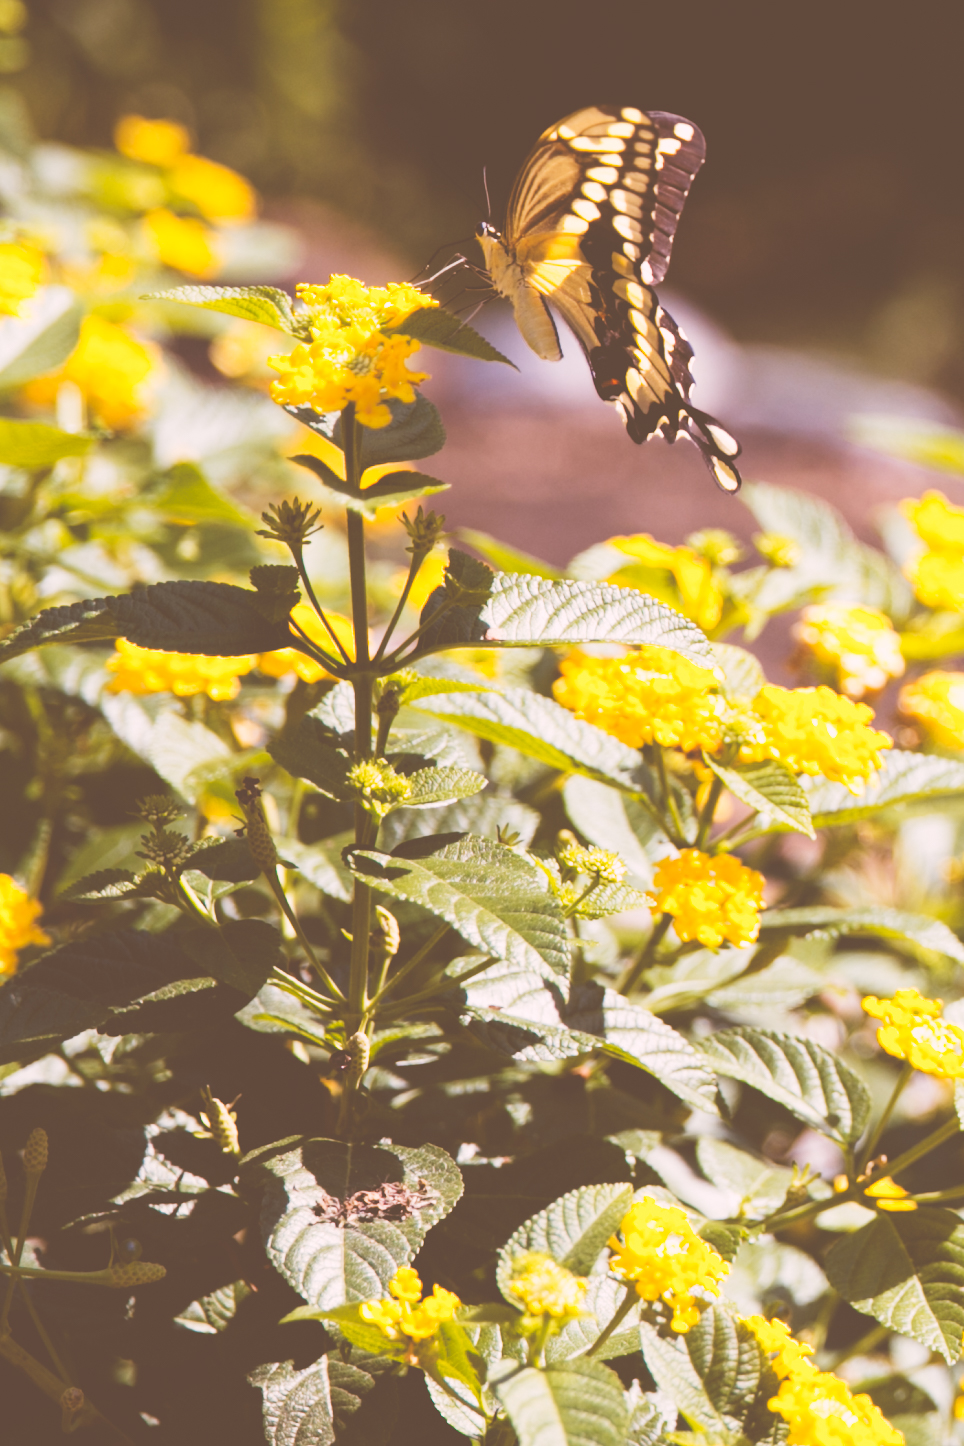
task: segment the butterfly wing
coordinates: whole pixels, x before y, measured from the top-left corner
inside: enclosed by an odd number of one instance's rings
[[[631,438],[639,444],[658,432],[672,442],[682,430],[698,446],[717,483],[726,491],[736,491],[741,481],[732,461],[740,447],[718,423],[690,404],[692,350],[650,287],[667,273],[676,226],[691,184],[705,156],[703,136],[691,122],[667,113],[596,107],[577,112],[543,134],[522,169],[510,197],[505,237],[506,248],[517,264],[521,290],[530,288],[552,302],[574,332],[586,354],[598,394],[619,408]]]

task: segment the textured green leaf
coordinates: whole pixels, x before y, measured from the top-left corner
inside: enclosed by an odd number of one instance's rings
[[[277,846],[281,856],[294,863],[305,879],[329,896],[347,902],[352,896],[353,876],[342,861],[342,850],[354,841],[354,831],[338,835],[315,844],[306,845],[297,840],[287,838],[277,839]]]
[[[231,1324],[241,1303],[252,1293],[251,1288],[244,1280],[238,1280],[192,1302],[175,1317],[175,1323],[193,1332],[203,1334],[217,1334],[222,1332]]]
[[[6,322],[4,333],[0,333],[0,391],[18,387],[38,376],[56,370],[65,362],[77,344],[84,308],[63,289],[59,289],[68,303],[55,310],[39,299],[34,304],[38,314],[26,320]]]
[[[315,1308],[325,1310],[387,1294],[389,1280],[399,1267],[410,1263],[429,1229],[449,1212],[463,1191],[460,1171],[445,1151],[434,1145],[411,1148],[388,1143],[372,1146],[322,1139],[294,1139],[258,1150],[241,1162],[245,1177],[265,1182],[261,1220],[268,1256],[287,1282]],[[374,1191],[387,1182],[400,1182],[430,1199],[404,1218],[363,1219],[352,1215],[350,1201],[359,1191]],[[321,1219],[321,1213],[340,1202],[349,1206],[345,1222]]]
[[[859,821],[873,816],[890,807],[964,792],[964,763],[934,755],[895,750],[884,755],[882,764],[859,795],[853,795],[841,784],[829,782],[821,778],[809,778],[802,780],[815,827],[827,827]]]
[[[468,833],[498,841],[498,830],[515,832],[524,844],[530,843],[539,824],[539,816],[533,809],[513,799],[487,792],[437,808],[396,811],[385,820],[378,840],[383,850],[392,851],[407,840],[437,834]]]
[[[494,1382],[496,1392],[515,1431],[520,1446],[625,1446],[629,1425],[629,1415],[620,1379],[607,1366],[584,1358],[570,1361],[543,1371],[530,1367],[515,1370]]]
[[[134,897],[141,893],[136,877],[130,870],[112,868],[98,871],[81,878],[67,887],[63,892],[62,897],[75,902],[90,902],[110,899]]]
[[[395,326],[383,329],[385,335],[397,334],[412,337],[433,348],[480,360],[502,362],[516,369],[515,364],[502,354],[485,338],[457,317],[440,307],[421,307]]]
[[[199,467],[192,462],[180,462],[171,468],[159,487],[144,498],[158,515],[167,521],[184,526],[215,524],[248,528],[253,525],[252,518],[213,486]]]
[[[651,1326],[643,1325],[641,1333],[644,1359],[659,1388],[670,1394],[693,1430],[711,1432],[715,1440],[742,1437],[753,1443],[772,1438],[778,1426],[766,1403],[775,1394],[777,1383],[752,1332],[725,1303],[709,1307],[678,1344],[659,1337]]]
[[[910,944],[964,963],[964,945],[946,924],[934,918],[882,906],[858,909],[839,909],[821,906],[807,908],[767,911],[761,917],[761,934],[785,930],[788,934],[834,938],[858,934],[869,934]]]
[[[715,662],[724,672],[723,692],[730,698],[752,699],[767,682],[761,663],[754,654],[740,647],[730,644],[714,642],[712,648]]]
[[[446,839],[431,838],[410,840],[391,855],[372,850],[354,850],[347,859],[357,876],[380,892],[415,903],[451,924],[469,944],[493,956],[538,972],[567,977],[569,968],[569,941],[561,911],[542,870],[503,845],[469,835]]]
[[[403,461],[416,460],[438,453],[445,444],[446,434],[438,410],[418,391],[414,403],[406,403],[390,398],[386,403],[394,420],[383,428],[359,427],[361,468]],[[314,419],[313,430],[325,431],[321,419],[308,408],[291,409],[306,425],[313,426],[303,414],[310,413]],[[340,417],[330,435],[337,445],[342,446]]]
[[[337,747],[338,740],[316,716],[308,715],[302,719],[296,730],[282,733],[269,742],[268,750],[274,760],[295,777],[306,779],[328,797],[342,801],[350,801],[355,795],[346,778],[354,762],[345,751]]]
[[[567,1193],[524,1223],[515,1231],[499,1254],[496,1270],[497,1283],[505,1299],[518,1307],[519,1301],[508,1290],[514,1258],[526,1252],[533,1251],[547,1254],[577,1275],[587,1275],[611,1236],[616,1232],[632,1201],[632,1186],[622,1183],[585,1186]]]
[[[739,767],[726,767],[704,752],[703,761],[735,797],[759,813],[764,824],[777,825],[815,838],[807,797],[794,774],[783,764],[775,760],[768,760]]]
[[[307,328],[295,317],[289,295],[280,289],[264,285],[240,286],[236,287],[195,285],[175,288],[164,292],[147,294],[142,300],[178,302],[256,322],[307,340]]]
[[[484,774],[465,768],[438,767],[422,769],[408,776],[412,791],[400,802],[399,807],[427,807],[469,798],[477,794],[487,786],[488,781]]]
[[[46,424],[0,417],[0,465],[34,470],[52,467],[60,458],[85,455],[93,444],[93,437],[66,432]]]
[[[326,1355],[302,1370],[295,1371],[293,1361],[261,1365],[248,1375],[249,1384],[261,1390],[264,1434],[269,1446],[330,1446],[336,1441],[328,1366],[330,1358]]]
[[[391,689],[396,695],[399,708],[406,707],[421,698],[449,693],[466,692],[490,692],[489,686],[480,679],[478,683],[457,680],[445,677],[436,677],[418,674],[413,670],[407,669],[381,680],[382,695]]]
[[[960,1357],[964,1314],[964,1227],[959,1216],[950,1210],[923,1206],[912,1212],[878,1214],[875,1219],[853,1233],[842,1235],[829,1252],[825,1264],[830,1283],[849,1302],[895,1332],[916,1339],[951,1364]]]
[[[566,780],[563,787],[563,797],[567,813],[574,826],[590,844],[616,852],[628,866],[635,879],[644,887],[651,887],[654,862],[672,855],[673,847],[654,819],[636,801],[611,786],[577,773]]]
[[[773,1211],[782,1203],[793,1180],[793,1171],[754,1156],[724,1141],[707,1135],[698,1140],[696,1150],[698,1162],[706,1178],[718,1187],[731,1191],[736,1197],[736,1207],[729,1213],[745,1215],[752,1219],[764,1217]]]
[[[660,1336],[652,1326],[644,1322],[640,1330],[642,1354],[647,1367],[658,1389],[671,1397],[680,1412],[692,1429],[712,1433],[709,1439],[716,1441],[726,1438],[726,1433],[732,1428],[714,1406],[708,1395],[701,1379],[682,1342],[668,1340]]]
[[[868,1122],[871,1100],[864,1084],[835,1054],[812,1041],[771,1030],[743,1026],[709,1035],[700,1044],[712,1067],[720,1073],[745,1082],[779,1103],[812,1128],[848,1144],[858,1140]]]

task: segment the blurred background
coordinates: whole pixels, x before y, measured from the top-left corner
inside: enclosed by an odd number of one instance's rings
[[[545,127],[577,107],[600,100],[679,112],[700,124],[709,156],[686,207],[664,298],[696,346],[696,396],[745,442],[744,475],[806,488],[834,500],[866,536],[875,507],[931,481],[916,462],[862,451],[856,417],[914,418],[932,426],[959,423],[964,402],[964,196],[960,7],[952,0],[919,0],[914,9],[855,1],[790,7],[765,0],[691,0],[685,7],[646,0],[488,0],[364,0],[29,0],[0,0],[0,65],[45,140],[109,148],[115,119],[124,112],[177,119],[191,128],[199,151],[247,174],[259,189],[268,216],[297,224],[306,241],[297,276],[323,281],[331,270],[347,270],[371,283],[411,276],[446,242],[466,245],[485,209],[482,173],[486,166],[496,221],[526,150]],[[676,542],[695,526],[717,525],[748,536],[753,522],[738,504],[715,492],[693,448],[655,441],[637,450],[595,395],[574,342],[557,368],[530,358],[508,318],[492,305],[476,321],[521,365],[521,374],[433,356],[429,394],[442,404],[451,440],[437,466],[457,486],[446,500],[450,521],[482,527],[556,562],[607,534],[645,530]]]

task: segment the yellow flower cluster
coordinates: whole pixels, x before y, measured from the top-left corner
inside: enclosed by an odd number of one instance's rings
[[[127,115],[117,123],[114,137],[117,150],[127,158],[163,169],[168,188],[175,197],[194,206],[206,219],[226,224],[248,222],[254,217],[256,207],[255,194],[248,181],[230,168],[190,152],[190,135],[183,126],[168,120],[153,121],[137,115]]]
[[[694,848],[688,848],[676,858],[663,860],[654,872],[654,907],[673,916],[676,933],[683,942],[698,940],[705,948],[717,949],[725,939],[738,947],[757,939],[764,881],[762,874],[745,866],[733,855],[724,854],[714,858]]]
[[[28,244],[8,242],[0,244],[0,313],[20,317],[27,314],[25,303],[36,293],[43,281],[46,273],[46,259],[40,250]]]
[[[668,572],[676,588],[667,592],[656,586],[654,594],[679,609],[705,631],[712,631],[720,621],[724,604],[724,594],[716,578],[710,560],[686,546],[673,547],[657,541],[646,533],[632,536],[619,536],[609,539],[610,544],[638,561],[644,568]],[[619,581],[618,572],[610,581]],[[643,591],[654,591],[651,585]]]
[[[782,1321],[767,1321],[763,1316],[752,1316],[745,1319],[766,1354],[776,1353],[771,1365],[781,1384],[777,1395],[768,1402],[770,1410],[782,1416],[789,1426],[788,1446],[904,1446],[904,1438],[886,1419],[868,1395],[852,1393],[844,1381],[831,1373],[819,1371],[807,1357],[813,1349],[794,1340]]]
[[[943,1000],[925,998],[915,989],[898,990],[890,1000],[867,995],[862,1002],[865,1012],[883,1022],[877,1032],[878,1044],[889,1054],[908,1063],[921,1072],[945,1079],[964,1079],[964,1030],[941,1019]]]
[[[204,694],[217,702],[235,698],[240,690],[240,677],[251,671],[255,664],[254,656],[226,657],[185,654],[142,648],[124,639],[117,639],[115,653],[107,662],[107,669],[115,675],[107,689],[112,693],[129,692],[137,696],[168,691],[180,697]]]
[[[36,405],[47,406],[54,404],[59,387],[65,382],[73,383],[80,391],[93,418],[106,427],[113,429],[123,428],[137,419],[145,407],[147,386],[157,366],[157,353],[155,348],[139,340],[123,327],[94,313],[88,315],[82,323],[78,343],[63,367],[57,372],[30,382],[23,389],[22,394],[27,401]]]
[[[556,701],[579,717],[599,727],[633,748],[653,743],[686,751],[701,748],[715,752],[723,738],[727,709],[713,671],[698,666],[671,650],[645,645],[624,658],[595,658],[576,650],[560,662],[561,677],[552,685]]]
[[[271,397],[281,405],[309,405],[320,414],[339,411],[353,403],[357,420],[368,427],[381,428],[392,420],[386,401],[393,398],[409,403],[415,400],[414,386],[427,379],[427,374],[410,372],[404,363],[420,348],[420,342],[403,335],[385,335],[381,328],[398,326],[414,310],[438,304],[406,283],[371,289],[350,277],[334,275],[326,286],[299,285],[295,291],[308,308],[312,343],[298,345],[291,353],[267,358],[268,364],[280,377],[271,386]]]
[[[783,762],[792,772],[823,776],[829,780],[839,782],[855,794],[861,791],[866,781],[880,765],[882,751],[893,746],[888,734],[868,727],[875,714],[866,704],[853,702],[826,686],[789,690],[769,683],[761,689],[751,706],[761,725],[761,736],[747,741],[740,753],[741,763],[773,758]]]
[[[534,1325],[548,1315],[558,1328],[583,1314],[582,1306],[587,1286],[586,1280],[575,1275],[546,1253],[533,1251],[524,1253],[513,1260],[508,1291],[522,1306]]]
[[[461,1303],[458,1296],[438,1285],[434,1286],[432,1295],[422,1299],[422,1283],[416,1271],[409,1267],[400,1267],[389,1283],[390,1297],[362,1302],[359,1306],[359,1314],[362,1321],[378,1327],[387,1339],[397,1341],[406,1337],[416,1343],[431,1337],[442,1323],[453,1319]]]
[[[51,942],[49,937],[39,926],[37,922],[43,907],[34,900],[8,874],[0,874],[0,975],[11,975],[16,971],[19,951],[32,944],[43,945]]]
[[[908,564],[905,571],[919,600],[928,607],[956,611],[964,610],[964,509],[952,505],[942,493],[932,490],[925,493],[921,499],[907,499],[900,507],[927,548]]]
[[[964,749],[964,672],[935,670],[921,676],[902,688],[898,704],[902,713],[919,722],[938,745],[952,749]]]
[[[819,663],[835,671],[838,687],[849,697],[860,700],[865,693],[879,691],[893,678],[901,676],[905,668],[899,637],[887,615],[873,608],[839,603],[831,603],[805,608],[795,634]]]
[[[730,1267],[717,1252],[696,1234],[682,1208],[661,1205],[648,1196],[632,1205],[620,1226],[622,1241],[615,1235],[610,1240],[610,1271],[628,1282],[633,1282],[638,1296],[647,1301],[665,1300],[673,1310],[672,1329],[684,1334],[699,1321],[699,1312],[691,1292],[696,1289],[719,1296],[719,1283],[729,1272]]]
[[[887,1176],[876,1180],[865,1189],[864,1194],[874,1202],[878,1209],[888,1213],[913,1211],[917,1209],[917,1203],[908,1197],[908,1191]]]

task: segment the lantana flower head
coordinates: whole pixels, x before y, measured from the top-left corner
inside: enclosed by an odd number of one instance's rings
[[[795,774],[822,775],[829,780],[841,783],[855,794],[862,790],[867,779],[879,768],[883,751],[893,746],[890,735],[868,727],[875,714],[866,704],[853,702],[826,686],[790,690],[767,683],[753,700],[752,709],[762,725],[762,741],[745,745],[740,754],[740,762],[757,762],[769,757],[780,760]]]
[[[964,610],[964,508],[954,507],[940,491],[929,490],[919,499],[908,499],[901,503],[901,509],[925,545],[925,550],[907,563],[905,572],[912,584],[917,598],[928,607],[956,611]]]
[[[586,1280],[575,1275],[544,1252],[529,1251],[513,1259],[510,1279],[507,1290],[524,1309],[528,1323],[536,1329],[548,1315],[556,1329],[584,1314],[582,1307],[587,1286]]]
[[[714,858],[695,848],[682,850],[678,857],[663,860],[654,871],[654,907],[673,916],[675,931],[682,941],[698,940],[704,947],[715,949],[725,940],[739,947],[755,940],[759,932],[759,912],[763,903],[764,877],[756,871],[746,867],[733,855],[724,854]]]
[[[50,943],[49,937],[39,926],[38,920],[43,907],[23,890],[9,874],[0,874],[0,976],[13,974],[16,970],[19,952],[31,945],[41,945]]]
[[[610,1238],[610,1270],[625,1281],[634,1283],[637,1294],[645,1301],[665,1300],[673,1310],[672,1329],[684,1334],[698,1322],[700,1314],[692,1292],[697,1289],[715,1296],[719,1295],[719,1283],[729,1272],[730,1267],[715,1250],[696,1234],[683,1210],[673,1206],[665,1206],[648,1196],[632,1205],[620,1226],[620,1236]]]
[[[818,662],[834,670],[839,688],[850,698],[859,699],[866,693],[879,691],[893,678],[902,676],[905,666],[898,635],[888,617],[877,609],[842,603],[828,603],[805,608],[795,631],[798,638]]]
[[[864,1012],[882,1021],[877,1033],[878,1043],[887,1053],[910,1064],[921,1072],[941,1078],[954,1079],[964,1078],[964,1030],[942,1019],[943,1001],[922,996],[916,989],[898,990],[890,1000],[867,995],[862,1002]]]
[[[908,717],[920,723],[936,744],[946,748],[964,750],[964,672],[933,670],[905,685],[900,692],[899,703],[900,711]]]
[[[115,693],[125,692],[140,695],[169,691],[180,697],[204,694],[216,701],[226,701],[236,697],[240,689],[240,677],[251,671],[256,661],[255,656],[227,657],[185,654],[142,648],[122,638],[117,640],[115,653],[107,662],[107,669],[115,675],[108,685],[108,691]]]
[[[422,1283],[416,1271],[409,1267],[400,1267],[389,1283],[389,1297],[361,1302],[358,1309],[361,1320],[379,1328],[387,1340],[421,1342],[429,1339],[443,1322],[452,1320],[461,1303],[458,1296],[438,1285],[433,1286],[433,1294],[422,1299]]]
[[[37,247],[21,242],[5,242],[0,245],[0,314],[22,317],[28,314],[27,305],[42,284],[46,274],[47,265],[45,256]]]
[[[599,727],[633,748],[653,743],[688,751],[699,748],[715,751],[723,737],[727,708],[714,673],[667,649],[655,646],[645,646],[622,658],[596,658],[575,650],[559,663],[561,676],[552,686],[556,701],[583,719]]]
[[[820,1372],[808,1358],[812,1348],[794,1340],[784,1322],[767,1320],[761,1316],[749,1316],[744,1322],[754,1334],[765,1352],[773,1356],[771,1367],[781,1382],[778,1393],[768,1401],[769,1410],[782,1416],[789,1426],[788,1446],[904,1446],[904,1437],[886,1419],[868,1395],[861,1393],[854,1395],[843,1380],[829,1372]]]

